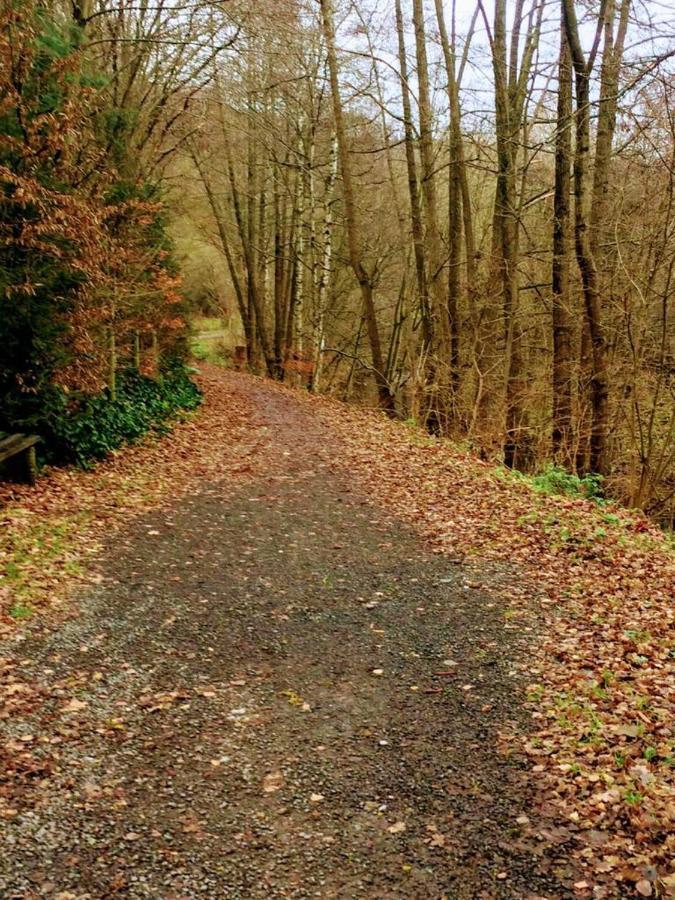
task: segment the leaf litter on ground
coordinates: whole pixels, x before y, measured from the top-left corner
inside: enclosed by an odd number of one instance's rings
[[[518,748],[527,755],[545,801],[567,825],[571,850],[589,873],[590,890],[596,880],[629,882],[675,897],[675,554],[665,535],[637,511],[598,506],[590,500],[546,495],[528,487],[527,483],[457,448],[451,441],[433,438],[371,410],[361,410],[322,398],[306,398],[323,424],[335,434],[335,456],[380,504],[414,526],[443,555],[463,558],[480,581],[480,562],[493,559],[510,565],[514,584],[501,598],[506,608],[505,629],[529,614],[543,620],[526,669],[531,682],[525,699],[532,711],[533,733],[518,738]]]
[[[528,735],[503,735],[504,753],[520,752],[528,758],[543,800],[558,818],[548,837],[565,842],[587,874],[578,895],[606,896],[602,884],[631,883],[639,896],[675,895],[675,734],[674,555],[663,534],[637,512],[601,509],[588,500],[547,496],[452,445],[373,412],[293,391],[295,402],[307,405],[333,438],[335,464],[347,469],[381,506],[411,525],[453,566],[461,562],[472,573],[465,589],[480,585],[481,564],[492,560],[509,566],[512,581],[495,607],[505,609],[504,629],[520,628],[532,616],[538,633],[527,664],[532,730]],[[206,367],[200,380],[205,393],[204,406],[160,439],[152,438],[119,451],[89,472],[72,469],[50,470],[35,488],[0,484],[0,635],[9,638],[35,617],[54,625],[76,585],[102,578],[91,564],[105,537],[126,527],[133,516],[174,501],[202,480],[247,479],[265,470],[265,454],[250,427],[251,411],[233,379],[253,378]],[[0,658],[0,719],[41,703],[43,687],[24,683],[17,662]],[[39,760],[16,742],[2,750],[6,778],[23,783],[48,770],[49,758]],[[15,815],[12,790],[0,796],[0,815]],[[272,773],[262,790],[277,791],[279,773]],[[267,382],[270,391],[290,389]],[[531,827],[521,814],[522,829]]]

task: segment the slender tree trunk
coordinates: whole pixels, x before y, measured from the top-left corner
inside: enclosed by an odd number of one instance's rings
[[[276,376],[279,380],[283,380],[284,344],[284,332],[286,300],[285,291],[285,262],[284,247],[286,218],[285,205],[281,201],[279,193],[279,173],[277,169],[276,174],[273,199],[274,211],[274,353]]]
[[[362,240],[355,201],[350,155],[340,95],[338,66],[331,0],[320,0],[323,32],[326,43],[335,129],[338,145],[340,165],[342,175],[345,216],[350,263],[360,287],[380,406],[391,414],[395,413],[394,398],[384,372],[384,363],[375,305],[373,279],[363,262],[362,253]]]
[[[296,270],[295,277],[295,292],[293,300],[292,333],[291,345],[288,349],[301,356],[303,348],[304,315],[306,274],[306,262],[305,258],[306,246],[306,173],[304,145],[301,120],[298,152],[297,157],[298,162],[296,186],[296,201],[297,221],[296,238],[294,252]]]
[[[140,333],[136,329],[133,334],[133,364],[136,371],[140,373],[141,367],[141,346]]]
[[[559,459],[566,465],[571,464],[572,386],[571,301],[570,292],[570,206],[572,143],[571,137],[572,115],[572,67],[568,43],[563,28],[561,35],[559,66],[559,77],[555,153],[555,175],[552,276],[552,318],[553,340],[552,389],[552,450],[554,459]]]
[[[418,182],[417,166],[415,154],[415,142],[409,81],[407,57],[401,0],[395,0],[396,23],[398,43],[399,68],[401,85],[405,141],[405,148],[411,216],[411,225],[417,287],[422,327],[422,354],[425,359],[430,350],[433,338],[432,325],[427,283],[423,224]]]
[[[461,131],[461,116],[456,75],[455,49],[448,36],[443,5],[443,0],[435,0],[436,14],[446,72],[450,122],[449,127],[448,218],[448,307],[451,347],[451,376],[454,396],[459,388],[459,358],[460,336],[459,311],[461,284],[460,272],[462,249],[463,197],[467,194],[469,226],[472,230],[470,204],[466,182],[466,172]],[[472,234],[469,241],[473,240]]]
[[[235,218],[239,232],[247,275],[247,291],[249,314],[249,319],[255,319],[255,326],[262,351],[267,371],[270,376],[274,378],[275,370],[274,358],[267,332],[263,308],[261,303],[258,289],[257,264],[254,249],[251,243],[251,237],[242,208],[229,144],[226,140],[225,145],[227,167]]]
[[[498,168],[498,178],[495,210],[498,232],[504,326],[505,418],[504,461],[506,466],[515,467],[518,463],[523,413],[521,406],[521,376],[520,335],[516,319],[518,315],[518,226],[516,206],[516,149],[520,120],[514,121],[515,110],[510,96],[506,41],[506,0],[496,0],[495,5],[493,48],[493,65],[495,77],[495,98]]]
[[[110,399],[114,401],[117,399],[117,346],[114,325],[111,324],[108,331],[108,387]]]
[[[414,25],[419,95],[419,112],[421,172],[426,230],[425,241],[427,251],[429,291],[432,301],[433,343],[430,358],[428,409],[426,417],[427,425],[431,431],[442,434],[448,431],[452,405],[450,373],[452,351],[451,346],[447,289],[443,280],[444,262],[438,220],[431,102],[429,82],[423,0],[413,0],[413,21]]]
[[[531,454],[527,410],[525,399],[526,379],[522,342],[522,325],[519,307],[519,236],[520,226],[517,181],[517,163],[534,54],[539,41],[544,3],[531,9],[521,52],[524,0],[515,0],[509,49],[507,53],[506,0],[495,0],[494,27],[491,38],[494,77],[498,171],[495,205],[493,250],[501,277],[502,301],[504,321],[504,462],[508,467],[528,466]],[[490,30],[483,3],[481,9],[486,26]]]
[[[600,79],[600,88],[593,169],[590,229],[591,248],[601,274],[606,267],[611,236],[607,230],[611,192],[609,182],[614,137],[616,128],[619,76],[631,3],[627,0],[621,0],[616,38],[614,34],[615,14],[615,0],[611,0],[607,4],[604,26],[604,40]]]
[[[328,176],[326,180],[324,195],[324,215],[322,239],[323,243],[321,265],[317,289],[317,320],[314,340],[315,352],[315,365],[312,380],[312,392],[318,392],[321,385],[323,362],[323,351],[325,344],[325,322],[329,284],[332,270],[333,236],[333,209],[335,185],[337,177],[338,155],[337,137],[333,134],[331,142],[331,152]]]
[[[570,48],[575,75],[576,101],[575,123],[576,141],[574,165],[575,223],[575,248],[581,279],[592,350],[592,371],[590,383],[592,414],[589,466],[591,470],[600,474],[607,474],[609,470],[608,445],[609,413],[609,396],[607,342],[602,319],[601,300],[597,267],[593,254],[589,231],[590,219],[589,184],[590,176],[590,75],[592,68],[586,61],[580,40],[574,0],[563,0],[565,29]]]

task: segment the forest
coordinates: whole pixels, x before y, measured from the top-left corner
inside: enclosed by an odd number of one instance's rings
[[[675,898],[675,8],[664,0],[0,0],[0,897],[16,900],[305,900],[316,897],[373,900],[608,900],[632,897]]]
[[[282,2],[58,2],[5,0],[2,5],[0,156],[2,181],[0,430],[34,430],[44,437],[46,458],[86,461],[148,427],[138,407],[151,404],[150,418],[199,401],[183,371],[196,317],[217,317],[231,333],[228,353],[255,372],[383,410],[454,440],[488,460],[529,473],[559,470],[580,479],[600,477],[607,494],[672,526],[675,450],[672,281],[675,253],[672,17],[667,5],[627,0],[466,3]]]

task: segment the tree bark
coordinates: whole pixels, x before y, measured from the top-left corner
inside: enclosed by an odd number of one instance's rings
[[[451,358],[451,345],[447,290],[443,281],[444,264],[438,220],[435,166],[432,128],[433,124],[430,93],[423,4],[422,0],[413,0],[412,8],[415,39],[419,96],[419,116],[422,193],[424,197],[425,241],[428,270],[427,275],[431,300],[432,330],[432,347],[429,361],[428,410],[426,416],[428,428],[433,432],[444,434],[448,432],[452,406],[450,374]]]
[[[609,394],[607,341],[603,323],[598,273],[589,232],[590,220],[590,77],[593,66],[593,54],[587,62],[580,40],[574,0],[563,0],[564,26],[570,48],[575,77],[576,100],[575,109],[575,123],[576,143],[574,159],[574,184],[575,206],[574,226],[576,256],[581,278],[587,320],[592,348],[591,352],[592,366],[590,385],[592,413],[589,466],[592,471],[604,475],[609,471],[608,441],[609,419]]]
[[[555,152],[555,171],[552,275],[552,321],[553,343],[552,384],[552,452],[554,458],[569,466],[571,462],[572,394],[572,361],[570,275],[570,206],[572,143],[571,135],[572,113],[572,67],[569,47],[563,26],[561,34],[558,74],[558,95]]]
[[[351,162],[340,92],[338,66],[331,0],[320,0],[320,4],[323,33],[326,44],[332,99],[333,113],[342,179],[345,216],[350,263],[360,288],[380,406],[390,414],[395,414],[395,401],[384,371],[384,362],[375,305],[373,278],[364,264],[362,252],[362,237],[356,207]]]

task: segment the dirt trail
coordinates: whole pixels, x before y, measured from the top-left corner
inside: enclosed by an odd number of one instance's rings
[[[45,781],[39,803],[1,825],[0,894],[3,898],[310,898],[560,898],[572,895],[556,881],[559,863],[541,843],[526,837],[525,816],[532,816],[530,793],[523,772],[498,737],[520,723],[517,662],[526,649],[525,636],[507,630],[491,590],[476,587],[463,563],[431,553],[411,531],[371,504],[341,467],[334,441],[291,396],[242,377],[257,411],[250,427],[267,474],[236,486],[207,482],[187,500],[137,520],[122,539],[116,539],[101,558],[102,582],[81,597],[79,615],[48,636],[29,634],[21,649],[27,675],[45,685],[46,699],[32,714],[7,726],[14,742],[39,734]],[[496,567],[481,573],[481,584],[498,586],[509,574]]]

